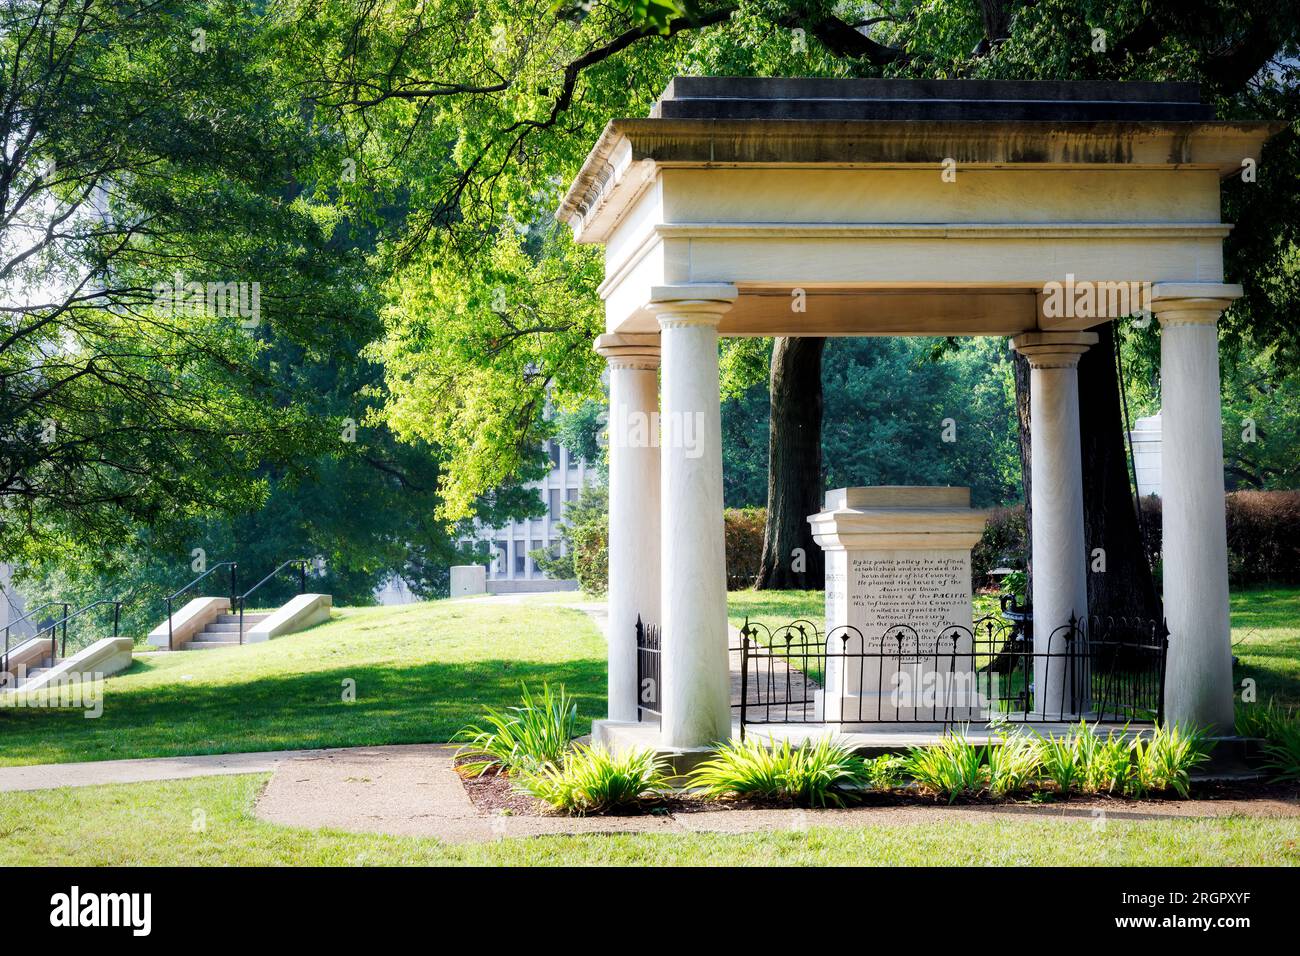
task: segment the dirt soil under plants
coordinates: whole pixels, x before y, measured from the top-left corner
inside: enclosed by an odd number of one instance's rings
[[[867,793],[860,805],[844,809],[813,810],[752,802],[717,802],[682,796],[638,807],[634,813],[577,818],[558,814],[529,796],[511,792],[508,780],[492,777],[466,783],[454,767],[455,748],[441,744],[352,748],[307,754],[280,762],[256,806],[258,817],[284,825],[434,837],[454,843],[557,834],[638,832],[661,833],[721,832],[732,833],[881,824],[924,824],[1012,815],[1043,819],[1094,818],[1100,808],[1111,820],[1238,816],[1300,818],[1300,786],[1241,781],[1196,782],[1191,800],[1077,796],[1064,801],[1036,802],[1027,797],[1007,801],[977,800],[949,804],[937,798],[912,792]]]
[[[1066,799],[1050,791],[1026,792],[998,799],[986,794],[953,801],[912,788],[887,791],[866,791],[845,802],[844,810],[899,807],[945,809],[962,807],[1053,808],[1081,811],[1125,809],[1156,815],[1189,815],[1185,811],[1205,802],[1257,803],[1260,809],[1272,804],[1292,804],[1300,816],[1300,783],[1277,783],[1246,779],[1194,780],[1187,800],[1172,791],[1139,799],[1117,795],[1073,793]],[[684,793],[644,801],[603,814],[607,816],[633,816],[719,812],[789,810],[798,806],[790,801],[750,799],[710,800]],[[515,789],[507,776],[489,773],[477,778],[465,778],[462,782],[473,805],[484,814],[547,816],[561,815],[544,802]]]

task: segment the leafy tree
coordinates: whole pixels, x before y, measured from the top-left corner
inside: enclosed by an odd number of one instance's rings
[[[1279,358],[1276,347],[1257,347],[1253,341],[1233,338],[1223,344],[1221,373],[1224,416],[1224,453],[1228,490],[1293,490],[1300,487],[1300,460],[1296,457],[1300,442],[1300,371]],[[1122,342],[1126,392],[1132,419],[1157,413],[1160,409],[1158,351],[1158,334],[1153,329],[1129,329]]]
[[[606,452],[607,438],[605,433],[607,415],[602,404],[589,399],[571,411],[562,411],[554,419],[556,439],[573,454],[579,457],[589,464],[604,471],[608,466]]]
[[[29,562],[66,554],[70,547],[126,538],[135,522],[151,524],[216,508],[231,511],[252,507],[268,493],[260,466],[271,461],[291,475],[328,445],[338,423],[322,428],[273,368],[258,361],[272,340],[293,340],[309,355],[327,351],[355,327],[354,290],[363,261],[332,243],[339,210],[329,195],[293,185],[337,172],[336,143],[303,115],[300,98],[277,70],[272,51],[281,39],[251,4],[46,2],[13,1],[0,10],[0,147],[0,288],[4,296],[0,340],[0,555]]]
[[[316,121],[294,69],[298,30],[257,3],[55,3],[9,3],[0,13],[0,143],[0,284],[6,300],[0,339],[0,556],[23,562],[24,589],[33,602],[52,595],[80,604],[107,595],[127,600],[125,625],[134,633],[158,623],[162,597],[193,578],[192,552],[201,547],[209,561],[239,560],[242,591],[289,557],[322,562],[311,586],[331,591],[341,603],[366,603],[382,579],[399,572],[419,595],[446,593],[448,565],[475,556],[458,542],[466,528],[437,516],[443,478],[439,451],[417,437],[399,443],[385,422],[369,420],[383,393],[384,368],[363,353],[383,328],[374,246],[405,221],[405,198],[358,179],[339,129]],[[537,512],[537,496],[508,481],[475,503],[487,520]],[[208,283],[244,283],[249,314],[225,308]],[[276,603],[297,587],[286,575],[269,582],[255,600]],[[174,296],[177,281],[199,283],[197,301]]]

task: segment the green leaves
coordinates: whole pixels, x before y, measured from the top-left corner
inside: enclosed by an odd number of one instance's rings
[[[525,767],[515,783],[518,788],[550,804],[555,808],[576,815],[605,812],[630,805],[644,798],[657,796],[667,788],[666,768],[650,749],[634,748],[615,754],[599,746],[576,745],[557,762]]]
[[[1079,785],[1082,775],[1082,769],[1080,761],[1080,734],[1066,732],[1059,736],[1050,733],[1040,739],[1040,747],[1042,758],[1042,772],[1044,777],[1053,782],[1060,793],[1066,794]]]
[[[1043,751],[1036,739],[1024,733],[1017,732],[1003,735],[999,745],[988,747],[987,760],[988,790],[995,796],[1003,796],[1021,791],[1036,784],[1044,763]]]
[[[1031,736],[1021,732],[1004,734],[999,742],[981,746],[970,743],[964,733],[950,733],[937,745],[913,748],[906,760],[906,771],[924,788],[948,797],[951,802],[962,796],[972,797],[986,791],[1000,798],[1051,781],[1062,796],[1078,789],[1088,792],[1122,794],[1139,797],[1172,789],[1185,798],[1189,795],[1190,771],[1208,759],[1210,743],[1205,732],[1173,726],[1157,726],[1148,735],[1136,734],[1130,740],[1125,732],[1111,730],[1103,737],[1084,721],[1061,735]]]
[[[788,739],[772,747],[752,738],[744,742],[730,741],[721,744],[713,758],[700,764],[688,777],[688,786],[701,789],[706,796],[715,798],[736,797],[790,801],[800,806],[823,807],[828,805],[841,806],[846,799],[845,790],[868,785],[871,778],[862,760],[853,755],[850,749],[825,736],[792,749]]]
[[[137,521],[169,536],[164,524],[181,525],[206,513],[254,509],[269,493],[268,468],[301,477],[329,443],[312,396],[305,397],[271,346],[292,343],[291,358],[299,366],[377,329],[356,256],[334,244],[340,216],[329,200],[296,185],[317,175],[335,143],[303,116],[300,92],[274,61],[276,32],[245,6],[185,2],[165,5],[8,5],[0,16],[0,57],[10,66],[0,125],[31,138],[27,148],[15,153],[0,200],[0,282],[15,303],[0,339],[0,490],[6,505],[0,527],[0,552],[33,565],[52,558],[71,565],[76,546],[92,551],[85,561],[106,563],[105,551],[136,534]],[[176,282],[259,290],[257,316],[159,303],[157,286]],[[202,50],[191,47],[192,31],[205,30]]]
[[[426,441],[444,450],[441,517],[457,520],[473,513],[478,498],[509,480],[525,480],[543,473],[538,447],[549,431],[543,416],[549,395],[574,402],[595,394],[603,361],[590,346],[603,327],[598,301],[588,293],[601,276],[599,257],[590,250],[575,250],[565,233],[546,236],[534,254],[527,236],[501,229],[490,248],[465,256],[446,241],[427,248],[389,284],[394,303],[385,314],[388,336],[369,353],[385,366],[387,391],[383,408],[373,419],[387,422],[401,439]]]
[[[1264,767],[1273,773],[1276,780],[1300,780],[1300,716],[1294,708],[1281,706],[1271,699],[1267,704],[1237,704],[1235,727],[1238,736],[1262,739],[1261,749]]]
[[[911,748],[906,758],[906,771],[923,788],[947,796],[951,803],[961,796],[975,795],[983,790],[985,779],[984,765],[988,755],[988,748],[970,744],[963,733],[947,733],[937,745]]]
[[[526,685],[521,685],[522,697],[521,704],[503,711],[492,708],[486,709],[484,720],[487,726],[471,725],[458,732],[457,739],[466,741],[456,756],[472,758],[459,766],[461,771],[470,776],[479,776],[491,769],[501,773],[516,774],[523,771],[561,763],[576,729],[577,707],[562,685],[557,690],[545,683],[540,697],[535,697]]]
[[[1149,738],[1135,737],[1132,746],[1133,765],[1125,785],[1128,793],[1136,797],[1173,788],[1184,799],[1189,795],[1190,771],[1209,759],[1210,741],[1203,731],[1173,726],[1156,726]]]

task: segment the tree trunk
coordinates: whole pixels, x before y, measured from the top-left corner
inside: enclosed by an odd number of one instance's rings
[[[762,589],[823,589],[825,569],[823,552],[813,539],[807,518],[821,509],[821,431],[823,411],[821,368],[825,338],[777,338],[774,342],[770,370],[770,424],[767,511],[762,560],[755,587]]]
[[[1100,340],[1081,357],[1078,373],[1084,509],[1085,539],[1089,553],[1088,600],[1090,616],[1125,616],[1161,621],[1163,613],[1143,544],[1130,477],[1116,365],[1113,326],[1109,323],[1093,328]]]

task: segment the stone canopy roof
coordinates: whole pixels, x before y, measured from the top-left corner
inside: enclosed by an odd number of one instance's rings
[[[894,120],[961,121],[1202,121],[1215,119],[1213,108],[1200,102],[1199,84],[1171,82],[1092,82],[782,78],[678,77],[672,80],[651,112],[651,118],[731,120],[826,120],[871,121]]]
[[[1278,122],[1216,121],[1212,107],[1201,103],[1197,83],[692,77],[673,78],[647,118],[612,119],[605,128],[557,211],[558,218],[572,226],[580,241],[601,242],[624,205],[622,193],[634,193],[652,169],[673,166],[931,166],[950,159],[963,166],[1119,166],[1157,168],[1214,168],[1224,177],[1240,172],[1243,157],[1257,157],[1262,141],[1286,125]]]

